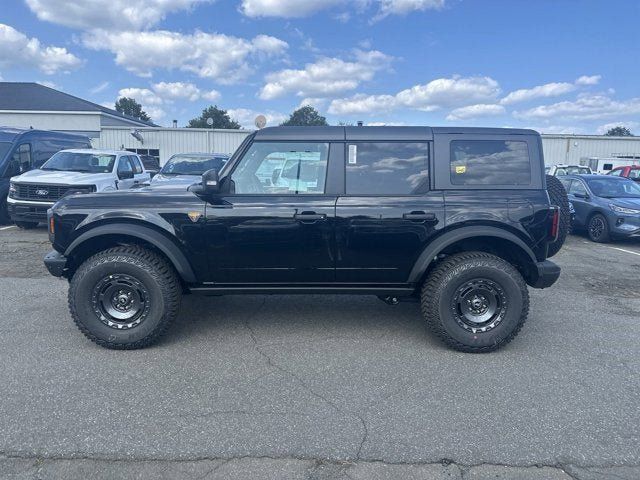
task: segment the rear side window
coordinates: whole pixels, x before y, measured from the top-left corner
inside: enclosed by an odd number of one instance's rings
[[[354,195],[408,195],[425,193],[428,189],[428,143],[424,142],[407,143],[393,142],[360,142],[358,143],[348,143],[347,148],[346,179],[346,193]]]
[[[139,174],[143,173],[143,169],[139,159],[137,156],[129,156],[129,158],[132,162],[134,171],[135,174]]]
[[[531,181],[531,167],[527,143],[523,141],[499,140],[453,140],[450,145],[450,171],[451,183],[455,185],[529,185]]]

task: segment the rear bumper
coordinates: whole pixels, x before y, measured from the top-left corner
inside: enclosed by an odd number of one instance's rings
[[[67,257],[66,257],[57,251],[53,250],[44,256],[44,263],[47,269],[52,276],[60,277],[64,276],[65,272],[67,268]]]
[[[558,279],[562,269],[556,264],[548,260],[544,261],[535,263],[537,270],[537,277],[535,281],[529,285],[534,288],[546,288],[554,284]]]

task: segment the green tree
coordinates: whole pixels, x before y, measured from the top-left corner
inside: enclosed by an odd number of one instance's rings
[[[316,109],[307,105],[296,110],[291,114],[289,119],[281,124],[281,126],[327,126],[328,124],[325,117],[320,115]]]
[[[604,134],[607,136],[633,136],[629,128],[622,126],[617,126],[612,128],[611,128]]]
[[[128,97],[122,97],[117,100],[115,104],[115,110],[126,115],[145,121],[151,121],[151,119],[146,112],[142,109],[142,105],[132,98]]]
[[[190,120],[187,126],[189,128],[205,128],[228,129],[240,129],[241,127],[239,123],[229,117],[227,111],[219,108],[215,105],[204,109],[199,117]],[[207,124],[207,119],[210,118],[214,121],[212,125]]]

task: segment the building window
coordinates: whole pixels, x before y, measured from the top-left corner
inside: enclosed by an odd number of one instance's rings
[[[130,148],[125,149],[130,152],[135,153],[139,155],[148,155],[154,157],[159,161],[160,161],[160,156],[159,149],[148,149]]]

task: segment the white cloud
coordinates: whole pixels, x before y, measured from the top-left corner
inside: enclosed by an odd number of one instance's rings
[[[348,2],[344,0],[247,0],[242,0],[240,11],[245,15],[251,17],[276,17],[293,18],[306,17],[316,13],[321,10],[327,9],[339,5],[346,5]]]
[[[398,103],[396,97],[392,95],[370,95],[358,94],[349,98],[333,100],[329,106],[328,113],[335,115],[344,115],[367,114],[374,112],[389,111],[397,107]]]
[[[110,85],[110,82],[107,81],[103,81],[90,90],[90,93],[95,94],[102,92],[107,89]]]
[[[406,15],[415,11],[437,10],[443,8],[445,4],[445,0],[379,0],[380,8],[378,13],[373,20],[376,21],[391,15]]]
[[[269,100],[289,94],[293,94],[302,97],[308,96],[329,97],[355,89],[363,82],[371,80],[378,71],[387,69],[393,58],[378,51],[364,51],[356,50],[354,61],[348,61],[338,58],[321,58],[316,62],[305,65],[305,69],[286,69],[267,75],[267,82],[259,92],[260,99]]]
[[[241,108],[236,109],[229,109],[227,112],[232,120],[236,120],[244,129],[254,129],[256,128],[254,123],[257,116],[261,114],[265,115],[267,122],[267,126],[276,126],[288,119],[288,115],[273,111],[261,112],[249,109]]]
[[[620,126],[625,127],[632,131],[632,133],[640,127],[640,122],[634,121],[621,121],[617,122],[613,122],[602,125],[597,128],[597,133],[602,135],[612,128]]]
[[[577,79],[575,83],[578,85],[585,86],[589,86],[598,84],[601,79],[601,75],[595,75],[591,76],[582,76]]]
[[[577,88],[574,84],[565,82],[553,82],[527,89],[522,89],[516,90],[510,93],[499,102],[504,105],[509,105],[515,103],[529,101],[533,99],[559,96],[573,91]]]
[[[453,108],[478,104],[490,104],[495,103],[500,92],[499,83],[489,77],[455,77],[436,79],[426,84],[420,84],[401,91],[394,95],[368,95],[358,94],[351,97],[333,100],[329,108],[329,113],[346,115],[353,114],[366,114],[382,110],[387,111],[404,107],[430,112],[442,108]]]
[[[151,90],[146,88],[125,88],[118,91],[118,98],[126,97],[135,99],[137,102],[141,104],[143,109],[151,118],[155,120],[163,118],[166,114],[162,107],[164,103],[163,99]]]
[[[252,70],[251,64],[258,59],[283,55],[288,47],[287,43],[274,37],[259,35],[251,40],[220,34],[197,31],[193,34],[189,34],[160,30],[146,32],[96,31],[83,35],[83,42],[86,47],[96,50],[107,50],[113,53],[117,64],[138,75],[148,77],[157,69],[179,70],[194,73],[201,77],[213,79],[223,84],[232,84],[249,75]]]
[[[49,88],[54,89],[61,90],[61,87],[56,84],[56,83],[49,81],[39,81],[36,83],[38,83]]]
[[[136,30],[149,28],[159,23],[169,13],[191,8],[195,5],[209,0],[81,0],[77,1],[61,0],[25,0],[28,6],[35,15],[41,20],[85,30],[116,28],[119,31],[130,29]]]
[[[527,110],[514,112],[514,117],[522,119],[548,119],[552,118],[556,119],[595,120],[610,117],[617,117],[640,114],[640,97],[633,98],[623,101],[617,101],[605,95],[581,95],[574,101],[565,101],[552,104],[535,107]]]
[[[450,78],[440,78],[423,85],[418,85],[402,91],[395,96],[402,105],[421,110],[428,111],[443,107],[456,107],[479,103],[490,103],[495,100],[501,91],[498,82],[489,77],[466,77],[454,76]]]
[[[323,109],[326,105],[328,101],[326,98],[312,97],[305,97],[299,102],[298,108],[301,108],[305,106],[311,106],[317,109]]]
[[[405,15],[417,11],[424,11],[444,8],[445,0],[241,0],[240,11],[248,17],[271,17],[294,18],[307,17],[319,12],[337,7],[354,7],[358,13],[362,13],[372,6],[378,9],[373,19],[374,22],[390,15]],[[349,20],[351,15],[347,10],[337,14],[334,18],[342,23]]]
[[[29,38],[24,34],[8,25],[0,23],[0,66],[5,67],[19,66],[36,68],[46,74],[52,74],[60,72],[67,72],[78,68],[83,63],[80,59],[62,47],[50,46],[45,46],[36,38]]]
[[[369,122],[365,125],[370,126],[404,126],[407,124],[403,122]]]
[[[202,99],[214,101],[220,98],[220,94],[217,90],[206,91],[202,91],[194,84],[186,82],[160,82],[152,85],[153,91],[164,100],[184,100],[195,101]]]
[[[449,115],[447,115],[446,120],[454,121],[457,120],[471,119],[481,117],[504,115],[506,112],[505,108],[501,105],[493,104],[477,104],[458,108],[451,111]]]

